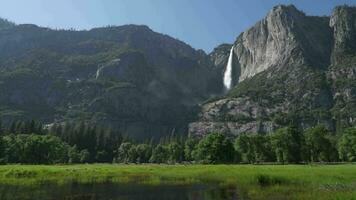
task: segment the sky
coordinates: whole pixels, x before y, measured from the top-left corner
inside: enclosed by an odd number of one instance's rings
[[[72,28],[80,30],[110,25],[139,24],[145,24],[155,31],[166,34],[179,39],[187,43],[197,49],[202,49],[209,53],[215,47],[223,43],[233,43],[238,35],[264,17],[273,6],[280,4],[294,4],[298,9],[302,10],[309,15],[330,15],[334,6],[346,4],[351,5],[356,5],[356,0],[0,0],[0,17],[5,18],[18,24],[29,23],[52,28],[63,28],[68,29]]]

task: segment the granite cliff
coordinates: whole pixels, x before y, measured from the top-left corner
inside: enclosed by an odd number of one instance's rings
[[[355,41],[356,8],[344,6],[336,7],[330,17],[307,16],[292,5],[288,6],[281,5],[273,8],[266,17],[241,34],[233,44],[234,58],[232,76],[235,86],[223,97],[209,101],[202,106],[198,121],[190,124],[190,133],[201,135],[211,132],[222,132],[235,135],[246,132],[259,132],[266,133],[274,131],[276,128],[293,123],[304,129],[322,123],[332,130],[338,130],[351,125],[355,125],[355,90],[356,86],[355,77],[356,64]],[[220,46],[211,54],[211,58],[223,72],[222,65],[227,63],[228,51],[222,51]]]

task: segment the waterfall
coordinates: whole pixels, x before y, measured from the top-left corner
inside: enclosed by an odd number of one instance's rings
[[[232,45],[232,48],[231,48],[229,57],[225,72],[224,73],[224,81],[223,79],[225,87],[229,90],[231,88],[232,84],[232,73],[233,57],[233,51],[234,47]]]

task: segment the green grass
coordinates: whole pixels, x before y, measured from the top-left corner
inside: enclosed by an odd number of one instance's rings
[[[65,165],[51,166],[11,165],[0,166],[0,183],[11,185],[31,185],[52,183],[57,184],[64,184],[73,182],[80,183],[105,183],[109,182],[118,183],[131,183],[155,185],[202,184],[218,184],[222,186],[237,187],[238,189],[246,192],[250,199],[287,199],[320,199],[356,199],[356,165],[349,164],[341,165],[125,165],[96,164],[92,165]]]

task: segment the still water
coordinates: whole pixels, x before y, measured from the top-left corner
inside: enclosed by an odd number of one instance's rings
[[[0,185],[0,199],[3,200],[229,200],[246,199],[242,195],[238,195],[236,188],[232,187],[224,187],[200,185],[180,186],[157,186],[137,185],[129,184],[131,185],[111,184],[69,184],[64,186],[53,185],[31,186],[33,187],[25,186],[16,186]]]

